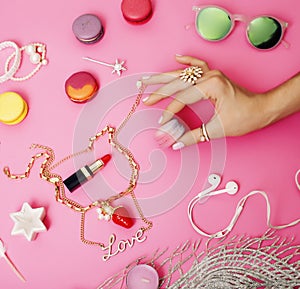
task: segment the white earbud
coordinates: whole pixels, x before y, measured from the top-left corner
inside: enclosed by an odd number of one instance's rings
[[[211,186],[198,194],[198,200],[201,204],[202,203],[208,198],[206,197],[217,195],[224,193],[229,193],[227,194],[233,195],[237,193],[239,188],[237,183],[234,181],[228,181],[224,189],[219,190],[215,190],[219,185],[221,182],[221,178],[219,175],[215,174],[211,174],[208,178],[208,183],[212,185]]]
[[[198,195],[199,198],[209,195],[209,193],[213,191],[218,187],[221,182],[221,177],[219,175],[215,174],[210,174],[208,178],[208,182],[211,186],[206,189],[205,190],[200,192]]]
[[[223,189],[211,192],[212,193],[207,194],[207,197],[210,196],[218,195],[224,193],[228,193],[229,195],[233,195],[237,193],[239,188],[237,183],[234,181],[230,181],[226,183],[225,189]]]
[[[208,181],[212,186],[209,188],[211,191],[216,189],[219,185],[221,182],[221,177],[219,175],[215,174],[211,174],[208,178]]]
[[[234,181],[229,181],[226,185],[226,187],[225,187],[227,191],[228,194],[233,195],[237,193],[239,188],[238,184]]]

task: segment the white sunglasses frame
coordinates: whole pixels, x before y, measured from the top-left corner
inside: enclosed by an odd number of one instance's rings
[[[246,38],[249,45],[259,50],[265,51],[273,49],[279,45],[281,43],[287,48],[289,47],[289,43],[288,43],[283,39],[284,37],[285,32],[288,26],[288,22],[285,21],[273,16],[264,14],[251,17],[245,15],[239,14],[233,14],[224,8],[216,5],[202,5],[200,6],[193,6],[192,10],[196,12],[195,23],[195,27],[198,35],[203,39],[207,41],[213,42],[217,42],[223,40],[229,36],[234,28],[235,28],[235,22],[237,21],[244,22],[247,26],[246,33]],[[199,32],[197,28],[197,19],[199,14],[201,10],[205,9],[206,8],[217,8],[225,12],[230,17],[231,23],[231,27],[227,34],[223,37],[219,39],[215,40],[212,40],[204,38]],[[280,24],[282,32],[280,38],[276,44],[270,48],[265,49],[254,46],[250,41],[248,35],[249,28],[249,24],[254,20],[261,17],[267,17],[271,18],[275,20]]]

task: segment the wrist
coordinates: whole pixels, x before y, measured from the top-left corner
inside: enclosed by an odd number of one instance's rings
[[[284,83],[265,93],[264,92],[265,104],[265,111],[266,121],[270,124],[275,122],[300,110],[300,73],[290,79]]]
[[[282,112],[282,104],[279,99],[276,95],[274,91],[269,91],[261,95],[263,106],[263,112],[265,125],[263,126],[267,126],[277,121],[281,118]]]

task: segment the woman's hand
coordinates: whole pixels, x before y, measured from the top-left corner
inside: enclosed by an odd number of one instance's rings
[[[213,104],[215,108],[214,116],[205,124],[206,131],[210,139],[220,138],[226,136],[240,136],[261,128],[269,124],[270,120],[266,112],[267,98],[265,94],[257,94],[249,91],[235,84],[221,72],[217,70],[210,70],[208,66],[204,61],[188,56],[176,56],[176,60],[180,63],[189,66],[197,66],[203,69],[203,76],[197,80],[195,86],[180,79],[181,70],[174,71],[161,74],[153,75],[149,77],[143,77],[142,81],[144,85],[163,84],[159,89],[143,100],[145,105],[153,105],[163,99],[174,95],[174,98],[166,108],[161,117],[159,123],[163,125],[187,105],[206,99],[210,100]],[[178,149],[188,145],[194,144],[203,140],[203,130],[199,128],[187,132],[175,142],[172,149]]]

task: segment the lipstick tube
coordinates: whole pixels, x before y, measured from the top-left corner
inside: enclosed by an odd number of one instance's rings
[[[70,192],[72,192],[89,180],[92,179],[95,174],[106,165],[111,158],[111,154],[108,154],[92,163],[81,168],[69,177],[63,181],[63,182]]]

